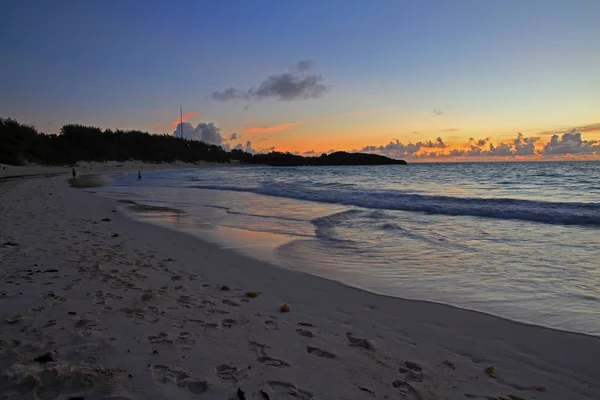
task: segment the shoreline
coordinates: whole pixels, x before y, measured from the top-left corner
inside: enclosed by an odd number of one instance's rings
[[[511,395],[517,398],[600,398],[600,389],[593,354],[600,349],[600,340],[594,336],[531,325],[444,304],[381,295],[330,280],[260,262],[186,234],[131,219],[120,212],[112,213],[117,202],[67,186],[63,177],[5,182],[12,187],[2,189],[3,201],[25,197],[20,210],[38,217],[27,225],[18,212],[3,215],[2,241],[30,242],[27,254],[14,253],[13,272],[17,273],[25,258],[55,250],[53,261],[60,265],[60,254],[69,264],[74,248],[81,259],[59,272],[76,274],[73,269],[82,268],[92,278],[74,283],[95,292],[108,283],[110,287],[88,312],[100,321],[91,328],[94,341],[103,343],[116,333],[124,333],[110,344],[107,356],[95,355],[98,364],[116,369],[122,357],[134,379],[124,376],[117,379],[116,387],[126,386],[129,398],[194,397],[206,385],[205,395],[233,396],[239,387],[250,396],[263,390],[274,398],[292,392],[310,398],[367,398],[403,395],[424,398],[456,398]],[[45,241],[31,242],[26,230],[42,231],[49,224],[61,224],[73,231],[88,230],[68,239],[76,242],[63,246],[46,233]],[[49,320],[23,307],[40,301],[40,285],[26,294],[30,300],[16,304],[20,296],[1,299],[4,310],[22,309],[23,319]],[[77,297],[61,294],[68,306],[90,308],[83,290]],[[132,276],[124,287],[118,285],[108,266],[114,264],[120,276]],[[144,317],[131,324],[126,310],[134,305]],[[66,338],[51,347],[60,356],[71,339]],[[2,327],[0,338],[5,339],[13,327],[23,328],[19,322]],[[187,381],[167,378],[178,374],[172,371],[184,371]],[[245,298],[244,291],[261,291],[257,298]],[[293,311],[283,314],[277,309],[286,302]],[[140,354],[126,353],[123,346],[140,348]],[[1,246],[3,256],[20,246]],[[154,337],[162,333],[173,340],[171,344]],[[35,213],[40,202],[51,214]],[[421,370],[407,369],[407,361],[416,362]],[[494,365],[495,377],[489,376],[482,370]],[[4,283],[0,292],[16,291],[10,284]],[[209,366],[191,368],[193,358]],[[56,325],[69,325],[67,312]],[[94,267],[93,257],[108,251],[102,258]],[[145,336],[136,344],[126,337]],[[219,285],[228,285],[232,291],[219,291]],[[138,282],[135,273],[149,276]],[[199,323],[190,314],[204,315]],[[301,326],[297,322],[310,322],[314,327]],[[229,374],[218,369],[226,364]],[[56,313],[49,309],[37,313]],[[456,370],[443,361],[454,363]]]
[[[459,310],[471,312],[484,315],[488,317],[497,318],[504,321],[530,327],[545,329],[563,333],[581,335],[588,337],[600,339],[600,335],[575,331],[571,331],[541,324],[513,319],[492,313],[444,302],[424,299],[418,299],[406,297],[400,297],[378,291],[332,278],[316,275],[298,268],[289,268],[252,255],[254,251],[249,251],[245,253],[238,249],[217,240],[209,240],[195,234],[174,229],[159,223],[155,223],[146,221],[142,218],[136,217],[137,211],[134,210],[123,213],[135,221],[172,232],[189,236],[208,245],[237,254],[240,257],[251,259],[252,261],[265,264],[271,267],[306,275],[338,284],[344,287],[382,297],[392,299],[397,299],[402,301],[421,302],[448,307]],[[129,208],[139,206],[151,212],[153,209],[168,210],[178,213],[186,214],[185,212],[173,207],[157,206],[147,206],[140,204],[133,200],[113,200],[121,207]],[[86,186],[82,189],[95,187],[95,186]],[[98,195],[95,192],[89,194]],[[110,198],[101,196],[102,197],[111,200]],[[242,229],[240,228],[229,228],[232,229]]]

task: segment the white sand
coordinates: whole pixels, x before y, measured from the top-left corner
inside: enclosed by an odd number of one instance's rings
[[[133,221],[119,211],[115,202],[67,186],[66,176],[0,181],[0,398],[29,398],[12,396],[18,393],[45,399],[183,399],[190,398],[239,399],[238,387],[245,393],[245,399],[380,399],[600,399],[600,338],[529,326],[474,312],[432,303],[389,298],[351,288],[328,280],[260,263],[183,234]],[[32,359],[49,352],[53,361],[41,364]],[[258,298],[246,298],[246,291],[260,291]],[[278,308],[286,302],[292,310],[282,314]],[[495,375],[490,377],[483,369],[494,365]],[[232,290],[222,291],[219,285],[228,285]]]
[[[147,163],[133,160],[120,162],[116,161],[100,162],[78,162],[74,167],[78,176],[89,174],[98,174],[113,173],[135,171],[150,171],[170,169],[203,168],[204,167],[222,167],[241,166],[237,163],[226,164],[210,163],[202,161],[195,163],[174,162],[172,163]],[[0,178],[58,174],[72,174],[72,166],[61,166],[51,167],[32,164],[21,166],[16,166],[0,164]]]

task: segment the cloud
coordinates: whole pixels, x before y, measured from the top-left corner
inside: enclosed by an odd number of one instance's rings
[[[392,157],[408,157],[415,156],[422,148],[442,149],[447,148],[441,137],[438,137],[435,142],[430,141],[413,143],[403,144],[397,138],[384,146],[366,146],[359,150],[361,152],[375,153]]]
[[[435,115],[439,116],[444,114],[444,111],[440,109],[434,109],[433,112]]]
[[[433,141],[425,141],[402,143],[396,138],[387,144],[378,146],[370,145],[354,151],[378,154],[394,158],[401,158],[423,160],[430,159],[467,158],[483,158],[514,159],[519,160],[525,157],[532,159],[554,158],[556,156],[576,155],[587,156],[600,156],[600,140],[584,140],[581,133],[573,131],[554,136],[544,145],[540,137],[525,137],[521,132],[511,139],[492,143],[491,138],[470,138],[462,145],[447,145],[441,137]],[[312,150],[304,153],[304,155],[311,155],[317,152]]]
[[[310,70],[314,67],[314,62],[311,60],[302,60],[298,62],[296,66],[296,70],[299,72],[304,72]]]
[[[444,129],[440,131],[442,132],[455,132],[461,130],[458,128],[447,128],[449,129]]]
[[[527,156],[530,155],[535,155],[535,144],[540,138],[534,137],[530,137],[528,138],[524,137],[522,133],[518,133],[517,137],[513,142],[515,150],[515,155]]]
[[[580,127],[574,128],[565,128],[553,130],[538,132],[537,135],[545,136],[546,135],[560,135],[568,131],[573,132],[578,132],[583,133],[600,131],[600,123],[593,123],[591,124],[587,124]]]
[[[227,140],[230,140],[228,141],[234,140],[240,137],[237,133],[233,133]]]
[[[589,124],[576,129],[575,130],[579,132],[587,132],[600,131],[600,123],[596,123],[592,124]]]
[[[596,140],[583,140],[580,132],[571,132],[569,133],[564,133],[559,139],[559,135],[553,135],[549,142],[544,146],[543,153],[547,155],[587,154],[600,152],[600,142]]]
[[[397,108],[398,107],[386,107],[381,109],[369,110],[365,110],[348,113],[338,114],[301,121],[290,122],[269,127],[264,126],[260,127],[248,128],[243,131],[246,133],[260,133],[280,131],[295,129],[297,127],[301,125],[313,122],[322,121],[365,114],[376,113],[386,111]]]
[[[245,124],[251,124],[256,122],[258,121],[254,120],[250,119],[252,120],[246,120],[241,123]]]
[[[218,92],[220,91],[214,92],[211,97],[215,100],[222,101],[226,101],[234,99],[241,98],[248,99],[247,95],[244,93],[238,90],[233,88],[230,88],[223,91]],[[244,109],[248,109],[246,105]]]
[[[183,137],[187,139],[201,141],[209,144],[222,145],[223,141],[220,130],[214,123],[200,123],[194,128],[189,122],[184,122],[182,126],[179,123],[173,133],[174,136],[179,136],[181,127],[183,132]]]
[[[513,153],[513,147],[510,145],[505,143],[501,143],[496,146],[490,143],[490,147],[488,153],[487,151],[487,155],[492,156],[511,156],[515,153]]]
[[[270,98],[281,101],[286,101],[301,100],[321,97],[331,88],[324,83],[324,78],[320,75],[307,73],[313,68],[314,63],[308,59],[303,61],[299,61],[292,71],[284,73],[271,75],[258,85],[247,90],[242,90],[231,88],[221,91],[217,91],[212,94],[213,99],[219,101],[227,101],[236,99],[251,100],[261,100]]]
[[[479,139],[471,138],[460,148],[449,148],[440,137],[434,141],[420,141],[416,143],[409,142],[405,144],[396,139],[384,146],[366,146],[358,151],[374,153],[396,158],[411,158],[420,159],[462,157],[504,157],[527,156],[538,156],[542,153],[534,147],[539,140],[537,137],[525,137],[523,134],[519,133],[516,138],[498,143],[491,143],[490,138],[483,138]],[[593,146],[596,144],[595,140],[587,143]],[[581,142],[583,147],[587,142]],[[594,147],[590,147],[589,152]]]
[[[313,150],[309,150],[311,151],[307,151],[302,154],[303,156],[312,157],[318,155],[316,154],[318,153]]]
[[[183,115],[177,118],[170,122],[170,126],[175,127],[179,126],[181,117],[184,120],[192,119],[200,117],[202,114],[199,112],[194,111],[191,111],[183,113]]]
[[[268,127],[267,126],[248,128],[243,131],[246,133],[264,133],[282,131],[290,130],[295,128],[304,123],[305,122],[293,122]]]
[[[241,150],[248,153],[254,154],[257,152],[252,146],[252,142],[250,141],[248,141],[244,144],[240,143],[235,146],[234,149]]]

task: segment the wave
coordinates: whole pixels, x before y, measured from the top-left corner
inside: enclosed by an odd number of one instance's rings
[[[354,206],[374,209],[408,211],[453,216],[465,216],[528,221],[553,224],[591,226],[600,226],[600,203],[550,202],[504,198],[473,198],[412,194],[391,190],[366,190],[355,187],[330,189],[323,187],[308,188],[305,184],[301,187],[286,183],[265,183],[255,188],[244,188],[222,185],[196,185],[191,187],[199,189],[226,190],[240,192],[250,192],[263,195],[326,203]]]

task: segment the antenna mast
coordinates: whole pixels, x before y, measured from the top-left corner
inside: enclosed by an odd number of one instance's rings
[[[180,135],[182,139],[183,137],[183,129],[182,112],[182,108],[180,105]]]

